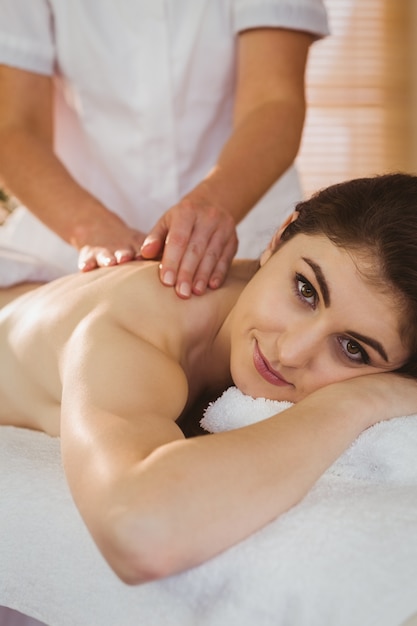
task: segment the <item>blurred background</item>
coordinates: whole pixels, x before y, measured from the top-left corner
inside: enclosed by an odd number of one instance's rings
[[[417,2],[413,0],[324,0],[328,10],[332,35],[314,45],[310,54],[307,83],[308,114],[298,163],[306,196],[320,187],[345,179],[401,170],[417,174]]]

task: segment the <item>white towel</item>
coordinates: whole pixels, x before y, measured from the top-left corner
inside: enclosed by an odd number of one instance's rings
[[[65,243],[56,234],[49,230],[31,213],[24,206],[17,206],[0,227],[0,287],[5,287],[27,281],[50,281],[69,273],[77,271],[77,263],[78,253],[75,248]]]
[[[292,403],[284,401],[275,401],[264,398],[259,398],[255,399],[250,396],[243,394],[240,390],[235,387],[229,387],[216,401],[209,404],[200,423],[205,430],[212,433],[231,430],[261,421],[292,406]]]
[[[203,565],[171,578],[136,587],[127,587],[115,577],[95,547],[71,499],[60,462],[59,441],[43,434],[10,427],[0,427],[0,603],[42,620],[50,626],[255,626],[399,626],[417,610],[417,415],[381,423],[367,430],[324,475],[301,503],[249,538]],[[210,406],[204,419],[206,425],[224,418],[224,428],[236,427],[251,420],[266,418],[265,407],[278,411],[269,401],[251,399],[232,389]]]

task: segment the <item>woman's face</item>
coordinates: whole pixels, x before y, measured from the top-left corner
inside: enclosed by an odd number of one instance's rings
[[[336,246],[326,237],[300,234],[280,246],[277,252],[268,259],[243,291],[233,313],[231,343],[231,371],[234,384],[243,392],[251,396],[296,402],[315,390],[331,383],[362,375],[397,369],[407,360],[409,354],[399,335],[400,313],[393,294],[385,293],[360,276],[361,261],[352,254]]]

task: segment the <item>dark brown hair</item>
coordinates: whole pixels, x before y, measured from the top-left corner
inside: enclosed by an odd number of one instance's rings
[[[308,200],[298,204],[295,209],[299,214],[298,218],[287,227],[282,236],[282,241],[286,241],[298,233],[311,234],[323,234],[337,245],[353,252],[358,252],[371,260],[369,277],[384,290],[391,289],[398,298],[398,306],[403,315],[403,322],[400,329],[401,339],[410,350],[410,357],[406,364],[397,371],[417,378],[417,176],[403,173],[395,173],[366,178],[356,179],[330,186],[316,193]]]

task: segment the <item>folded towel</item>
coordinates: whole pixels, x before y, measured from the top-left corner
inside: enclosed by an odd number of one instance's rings
[[[246,540],[200,566],[176,576],[137,587],[127,587],[113,574],[93,543],[72,501],[61,465],[59,441],[44,434],[11,427],[0,427],[0,603],[37,618],[52,626],[251,626],[401,626],[417,609],[417,415],[380,423],[367,430],[321,478],[302,502]],[[286,408],[261,399],[253,400],[233,388],[207,409],[203,424],[207,429],[232,428],[260,419]]]

